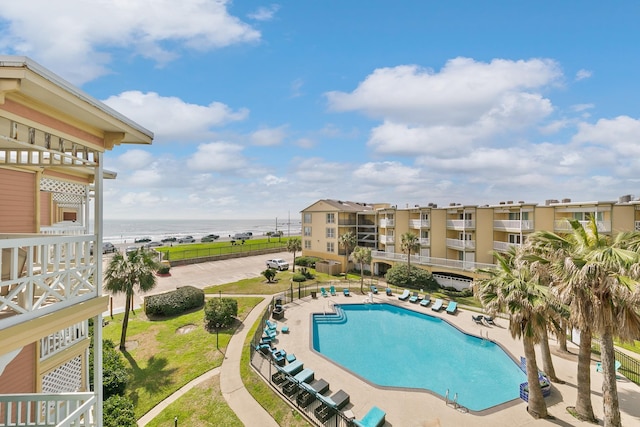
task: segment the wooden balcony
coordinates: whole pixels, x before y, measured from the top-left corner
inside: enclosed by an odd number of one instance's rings
[[[81,426],[90,427],[102,425],[102,421],[96,422],[96,405],[97,399],[94,393],[50,393],[46,394],[24,394],[0,395],[0,426],[53,426],[62,427]]]

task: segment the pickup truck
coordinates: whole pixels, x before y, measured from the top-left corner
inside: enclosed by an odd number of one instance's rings
[[[283,259],[271,259],[266,261],[266,265],[268,268],[272,268],[280,271],[289,269],[289,264]]]

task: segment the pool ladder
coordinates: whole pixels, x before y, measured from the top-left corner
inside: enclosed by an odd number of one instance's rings
[[[445,399],[445,403],[446,405],[458,410],[460,412],[464,413],[468,413],[468,409],[457,402],[458,398],[458,393],[455,393],[453,398],[451,401],[449,398],[449,389],[447,389],[446,392]]]

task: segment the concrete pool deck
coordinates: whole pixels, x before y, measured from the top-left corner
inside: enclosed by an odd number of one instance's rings
[[[348,298],[339,292],[335,297],[313,299],[309,297],[286,304],[285,319],[278,321],[279,329],[284,325],[289,326],[289,334],[278,333],[276,346],[296,355],[297,359],[304,362],[304,367],[314,370],[316,379],[323,378],[329,383],[332,393],[343,388],[350,396],[350,403],[343,409],[352,411],[356,418],[362,418],[372,406],[378,406],[386,412],[386,425],[401,426],[495,426],[513,427],[535,425],[589,425],[580,422],[567,413],[566,406],[575,406],[576,394],[577,348],[569,342],[570,355],[561,355],[554,351],[553,360],[556,373],[566,384],[552,384],[551,396],[546,399],[549,412],[556,420],[534,420],[526,411],[526,403],[518,399],[481,412],[465,413],[446,405],[443,398],[429,392],[410,389],[395,389],[378,387],[368,383],[360,377],[332,362],[312,349],[311,318],[312,313],[333,312],[330,304],[363,303],[364,296],[353,293]],[[507,319],[496,319],[496,326],[478,325],[472,319],[470,314],[478,314],[459,307],[457,314],[451,315],[444,311],[436,312],[429,307],[422,307],[418,304],[398,300],[397,295],[389,296],[373,295],[375,303],[390,303],[445,319],[467,333],[486,337],[499,343],[517,362],[523,353],[521,341],[512,339],[507,328]],[[640,425],[640,408],[636,403],[640,397],[640,387],[623,378],[617,382],[623,425]],[[600,420],[603,414],[601,391],[603,376],[595,371],[595,360],[591,366],[592,404],[596,415]],[[416,375],[429,375],[429,366],[426,360],[424,365],[415,367]],[[370,335],[373,345],[376,339],[375,330],[361,332]],[[462,396],[465,390],[450,390],[451,397],[455,392]],[[556,346],[555,342],[551,342],[553,350]],[[402,363],[401,354],[397,363]]]

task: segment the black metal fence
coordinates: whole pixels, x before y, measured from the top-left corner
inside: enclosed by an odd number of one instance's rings
[[[617,371],[633,382],[640,385],[640,361],[614,348],[615,358],[621,365]],[[600,342],[594,338],[592,341],[592,350],[598,354],[600,354]]]

